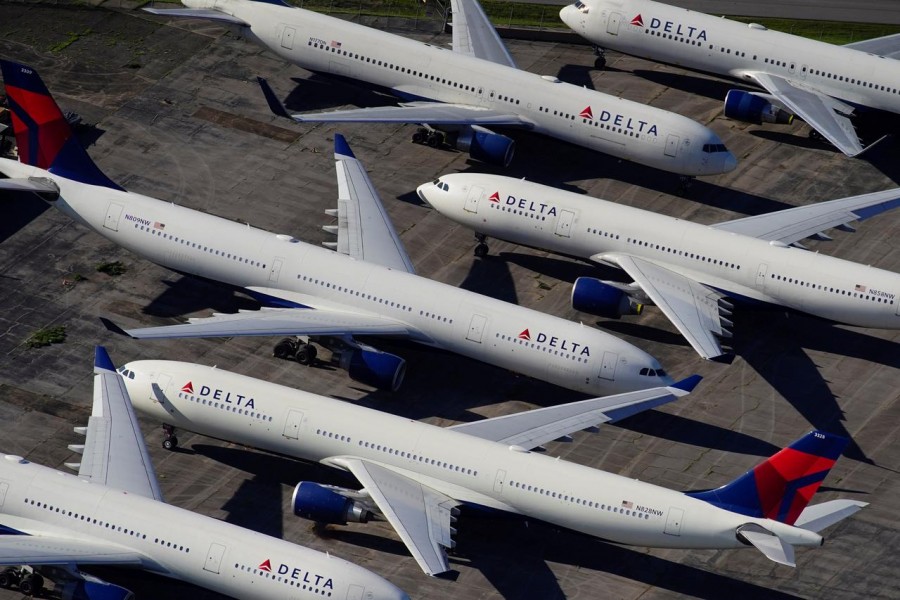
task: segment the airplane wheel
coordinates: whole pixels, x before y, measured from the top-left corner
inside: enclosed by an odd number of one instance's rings
[[[20,578],[18,571],[13,568],[8,568],[0,572],[0,588],[11,588],[19,582]]]
[[[273,351],[273,355],[277,358],[282,359],[290,359],[297,351],[297,342],[289,338],[284,338],[276,344]]]
[[[317,355],[317,349],[311,344],[306,344],[298,350],[295,357],[297,362],[303,365],[310,365],[314,363]]]
[[[43,588],[44,581],[42,576],[38,574],[33,574],[25,577],[20,581],[19,586],[20,592],[27,596],[33,596],[39,593]]]
[[[596,57],[594,64],[595,68],[599,70],[603,70],[604,69],[606,65],[606,61],[605,57]]]
[[[175,449],[178,445],[178,440],[176,436],[171,436],[165,438],[162,443],[163,448],[170,451]]]
[[[435,132],[431,132],[428,136],[426,142],[429,147],[436,148],[440,146],[443,140],[441,135]]]
[[[474,255],[479,258],[483,258],[488,254],[489,250],[488,244],[481,243],[475,246]]]
[[[418,129],[412,136],[412,142],[414,143],[421,144],[425,143],[427,136],[427,131],[422,129]]]
[[[822,141],[823,137],[818,131],[814,129],[810,129],[808,136],[809,139],[817,141]]]

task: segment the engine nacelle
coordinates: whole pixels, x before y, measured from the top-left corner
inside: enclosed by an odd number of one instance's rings
[[[364,523],[368,522],[370,514],[367,509],[350,498],[343,496],[328,488],[313,482],[299,482],[295,488],[292,498],[292,506],[294,514],[303,518],[322,523],[345,524],[349,521]]]
[[[790,124],[793,119],[793,115],[781,108],[774,105],[764,97],[758,94],[732,89],[726,94],[724,116],[736,120],[758,124],[765,122],[779,124]]]
[[[63,593],[63,598],[72,598],[72,600],[133,600],[134,594],[130,591],[126,589],[107,582],[90,580],[92,581],[85,580],[76,583],[71,596],[67,596]]]
[[[505,167],[509,165],[513,157],[515,149],[515,141],[508,137],[478,126],[471,126],[463,129],[458,135],[455,146],[459,151],[468,152],[473,159]]]
[[[339,353],[338,363],[341,368],[347,371],[351,379],[383,390],[396,391],[402,383],[406,370],[405,360],[395,355],[373,349],[351,348]]]
[[[625,314],[641,314],[643,305],[635,301],[624,291],[595,278],[579,277],[573,286],[572,293],[572,307],[576,310],[599,316],[616,319]]]

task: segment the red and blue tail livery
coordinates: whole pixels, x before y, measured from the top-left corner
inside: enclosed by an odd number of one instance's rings
[[[33,68],[6,60],[0,60],[0,67],[5,85],[20,162],[46,170],[56,175],[87,184],[121,190],[121,188],[100,171],[84,149],[42,80]]]
[[[846,438],[820,431],[812,431],[732,482],[714,490],[689,493],[688,495],[705,501],[724,509],[753,517],[766,518],[793,525],[811,499],[830,470],[850,441]]]

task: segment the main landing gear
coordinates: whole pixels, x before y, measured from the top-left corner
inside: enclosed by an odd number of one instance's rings
[[[0,574],[0,588],[4,588],[8,589],[16,587],[24,596],[37,596],[44,588],[44,578],[29,567],[6,567]]]
[[[489,251],[489,247],[486,242],[487,236],[484,234],[479,233],[475,233],[475,238],[478,243],[477,244],[474,250],[474,255],[479,258],[483,258],[487,255]]]
[[[688,192],[691,188],[694,182],[694,177],[684,175],[679,177],[679,184],[677,190],[677,195],[682,196],[686,196]]]
[[[167,450],[174,450],[178,445],[178,440],[175,434],[175,427],[165,423],[161,426],[164,432],[164,438],[162,444],[163,448]]]
[[[302,338],[284,338],[276,344],[273,351],[273,355],[277,358],[288,360],[294,360],[300,364],[309,366],[315,364],[317,354],[317,350],[315,346]]]
[[[446,141],[446,135],[442,132],[434,129],[423,127],[419,127],[413,135],[412,138],[413,143],[428,145],[429,147],[436,148],[443,146]]]
[[[605,49],[601,47],[594,45],[592,48],[595,56],[595,60],[594,65],[596,69],[601,70],[605,68],[606,64]]]

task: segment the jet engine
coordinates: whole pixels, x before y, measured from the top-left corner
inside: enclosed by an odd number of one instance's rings
[[[471,126],[463,129],[459,132],[455,145],[458,150],[468,153],[473,159],[505,167],[509,165],[513,157],[515,149],[515,142],[510,138],[479,126]]]
[[[89,579],[84,579],[74,583],[74,587],[71,592],[65,586],[62,597],[74,600],[133,600],[134,594],[130,591],[122,587],[94,578]],[[71,596],[66,594],[71,593]]]
[[[355,522],[366,523],[372,516],[369,510],[362,504],[350,498],[344,496],[325,486],[312,482],[299,482],[295,488],[292,498],[292,506],[294,514],[303,518],[322,523],[345,524],[350,521]]]
[[[630,314],[640,315],[644,306],[632,298],[623,290],[606,282],[594,278],[584,277],[579,277],[574,284],[572,291],[572,307],[578,311],[609,318],[618,318],[623,315]]]
[[[788,124],[792,122],[794,115],[769,101],[774,98],[767,95],[733,89],[726,95],[724,113],[726,117],[740,121],[758,124],[767,123]]]
[[[351,379],[383,390],[396,391],[402,383],[406,369],[405,360],[395,355],[372,348],[351,347],[338,353],[336,363],[343,369],[347,371]]]

